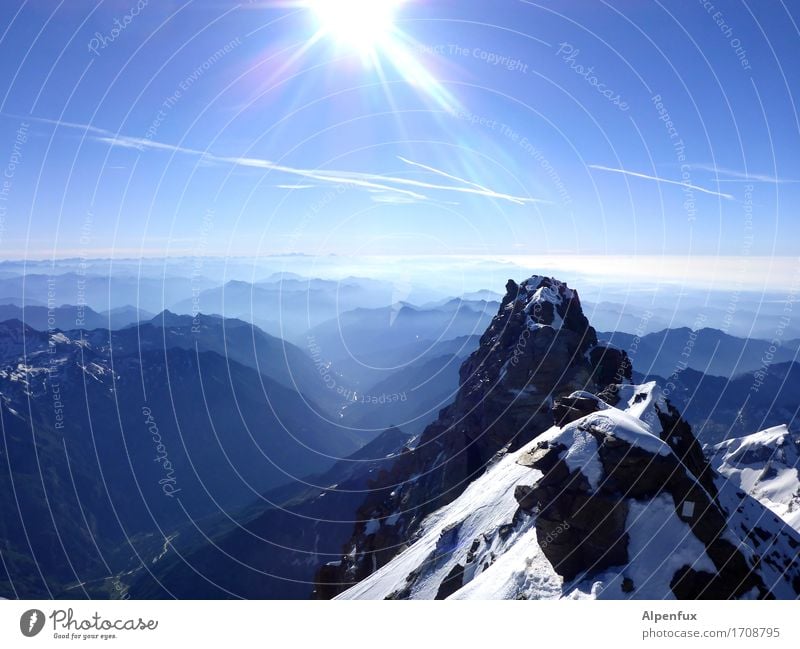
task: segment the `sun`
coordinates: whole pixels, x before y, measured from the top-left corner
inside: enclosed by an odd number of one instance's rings
[[[347,49],[357,54],[364,66],[379,76],[385,93],[390,96],[389,74],[392,69],[408,84],[449,112],[455,111],[459,104],[414,54],[421,46],[396,24],[397,13],[405,5],[413,5],[412,0],[299,0],[299,5],[306,10],[315,23],[314,31],[293,59],[308,55],[314,47],[323,42],[333,43],[337,49]]]
[[[318,23],[319,35],[333,39],[340,45],[353,49],[360,53],[365,54],[373,52],[393,37],[395,29],[394,19],[396,11],[404,0],[309,0],[306,5],[313,13]]]

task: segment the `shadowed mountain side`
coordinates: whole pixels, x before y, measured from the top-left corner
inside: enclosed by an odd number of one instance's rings
[[[160,559],[151,576],[140,571],[124,579],[133,581],[128,593],[134,598],[156,598],[171,597],[195,599],[242,597],[260,599],[308,599],[313,589],[313,577],[319,562],[334,559],[351,532],[357,509],[364,497],[364,490],[370,489],[380,473],[386,471],[411,438],[397,428],[391,428],[344,461],[340,461],[324,474],[307,477],[308,482],[329,487],[321,489],[298,483],[271,490],[239,517],[242,527],[236,527],[228,521],[223,522],[212,543],[199,539],[187,547],[183,544],[185,562],[170,552]]]
[[[201,518],[219,510],[240,508],[266,489],[325,468],[356,449],[356,442],[310,413],[313,402],[281,384],[219,354],[182,349],[110,351],[70,332],[50,338],[28,328],[25,335],[31,349],[22,362],[3,360],[0,364],[0,412],[5,442],[2,454],[7,470],[0,473],[0,506],[4,512],[2,535],[6,577],[0,580],[1,595],[35,597],[56,594],[68,584],[96,577],[104,572],[103,558],[118,569],[129,561],[132,551],[124,549],[125,539],[159,535],[156,522],[167,534],[188,517]],[[5,341],[21,338],[23,324],[3,323]]]

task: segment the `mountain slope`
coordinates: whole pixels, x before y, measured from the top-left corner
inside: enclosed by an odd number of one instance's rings
[[[382,431],[391,426],[398,426],[410,433],[419,434],[437,415],[438,411],[453,400],[458,384],[458,373],[463,357],[452,355],[445,355],[417,362],[398,371],[362,392],[354,392],[346,405],[341,409],[342,423],[349,425],[367,435],[372,431]]]
[[[228,318],[239,318],[255,324],[272,334],[302,344],[306,330],[342,313],[359,307],[372,308],[391,303],[394,288],[390,284],[370,279],[350,277],[338,281],[317,279],[296,279],[286,276],[278,280],[254,283],[232,280],[220,287],[209,288],[175,303],[170,309],[180,313],[193,313],[197,311],[222,315]]]
[[[318,577],[317,596],[330,597],[341,591],[346,584],[358,582],[392,559],[427,515],[457,498],[486,468],[488,462],[500,451],[515,450],[548,429],[554,421],[553,398],[590,387],[598,388],[630,378],[630,366],[624,353],[598,346],[595,333],[584,316],[577,293],[556,279],[534,276],[519,285],[510,280],[496,316],[480,339],[480,346],[460,367],[460,386],[454,402],[441,411],[437,420],[426,428],[413,452],[401,456],[372,495],[368,495],[359,511],[360,519],[338,565],[323,566]],[[374,527],[374,520],[393,520],[392,525]]]
[[[303,395],[239,363],[214,352],[174,347],[158,349],[155,340],[141,347],[109,344],[118,331],[60,332],[50,336],[11,321],[0,326],[0,413],[4,442],[0,450],[0,502],[5,578],[0,575],[0,596],[47,596],[60,593],[68,584],[82,582],[134,561],[139,541],[145,536],[162,545],[179,523],[244,506],[267,489],[326,468],[356,448],[355,441],[313,414],[320,408]]]
[[[452,598],[507,599],[605,598],[623,599],[763,597],[795,598],[800,592],[800,570],[794,561],[800,536],[749,497],[729,490],[718,494],[709,469],[697,458],[697,446],[686,446],[687,431],[652,385],[624,387],[618,391],[619,409],[595,397],[595,412],[553,428],[515,452],[501,457],[456,500],[427,517],[410,543],[396,558],[338,597],[345,599],[409,598],[414,599]],[[592,399],[585,393],[575,393],[571,398]],[[392,524],[386,520],[373,522],[373,527]],[[763,550],[765,545],[773,550],[768,557]]]
[[[779,516],[794,529],[800,531],[800,435],[790,433],[786,426],[781,425],[743,437],[728,440],[705,448],[706,455],[719,474]]]
[[[233,521],[229,519],[221,520],[218,532],[210,539],[199,539],[184,550],[180,556],[171,548],[150,573],[140,570],[123,578],[130,586],[129,595],[134,598],[208,598],[307,599],[311,595],[315,570],[319,563],[335,558],[350,534],[358,506],[380,472],[387,470],[412,438],[397,429],[389,429],[363,448],[323,473],[269,491]]]
[[[800,571],[795,560],[800,541],[797,533],[757,502],[714,473],[688,425],[653,383],[631,386],[632,367],[625,352],[599,344],[574,291],[550,278],[533,277],[520,285],[510,281],[500,309],[481,340],[480,348],[463,364],[457,398],[423,434],[415,449],[399,458],[375,494],[365,499],[352,535],[338,560],[320,568],[315,596],[353,598],[542,597],[681,598],[795,598],[800,592]]]
[[[165,276],[147,277],[134,272],[130,275],[101,275],[91,271],[87,273],[68,272],[60,274],[42,274],[32,273],[0,279],[0,295],[14,299],[15,303],[48,305],[55,298],[58,304],[84,304],[99,312],[132,305],[137,308],[156,313],[183,299],[190,301],[197,291],[209,288],[213,282],[201,276]],[[103,272],[98,265],[97,272]]]
[[[87,334],[98,345],[110,344],[115,350],[127,352],[134,349],[153,349],[176,348],[209,351],[251,368],[291,389],[309,397],[315,403],[325,407],[316,414],[321,421],[330,420],[343,399],[339,393],[327,385],[314,361],[301,349],[289,342],[271,335],[245,321],[201,314],[195,316],[179,315],[165,311],[148,321],[126,329],[113,332],[109,343],[103,340],[104,333],[100,330],[99,335]]]

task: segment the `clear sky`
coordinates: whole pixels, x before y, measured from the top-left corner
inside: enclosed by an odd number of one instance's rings
[[[198,253],[228,255],[306,254],[663,255],[797,255],[800,236],[800,124],[797,109],[800,6],[788,2],[600,0],[369,1],[289,2],[4,0],[0,6],[0,167],[0,249],[4,258]]]

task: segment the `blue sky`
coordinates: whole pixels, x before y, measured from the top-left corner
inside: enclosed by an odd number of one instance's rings
[[[368,52],[325,32],[316,12],[299,2],[153,1],[58,2],[5,0],[0,7],[0,89],[0,161],[6,181],[0,203],[2,257],[127,256],[172,254],[261,255],[301,252],[306,254],[657,255],[796,255],[800,231],[800,126],[796,109],[800,10],[780,2],[511,1],[441,2],[407,1],[396,8],[393,30]]]

